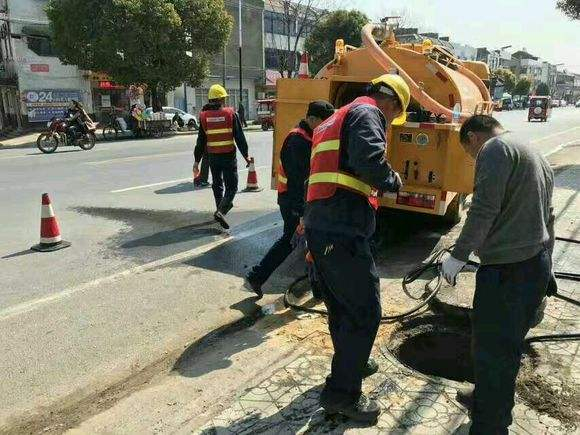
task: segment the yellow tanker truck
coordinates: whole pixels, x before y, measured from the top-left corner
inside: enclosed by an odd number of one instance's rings
[[[459,221],[465,196],[473,191],[474,162],[463,150],[459,142],[459,128],[464,119],[476,113],[491,114],[493,106],[487,86],[489,82],[489,71],[485,63],[461,61],[445,48],[426,40],[419,44],[400,43],[395,39],[394,24],[367,24],[362,30],[363,47],[358,48],[345,45],[341,39],[336,41],[335,57],[319,71],[313,79],[278,79],[272,174],[272,186],[276,185],[279,153],[287,132],[303,117],[309,102],[316,99],[328,99],[337,109],[361,95],[369,81],[384,73],[398,73],[411,88],[411,100],[405,125],[391,127],[388,132],[387,159],[403,178],[404,188],[397,194],[385,193],[380,200],[381,207],[391,208],[442,216],[453,223]]]

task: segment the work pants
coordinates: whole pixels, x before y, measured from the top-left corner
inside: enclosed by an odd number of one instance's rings
[[[250,279],[256,281],[260,284],[266,282],[271,275],[284,261],[292,252],[293,248],[291,243],[300,219],[299,214],[292,207],[280,204],[280,210],[284,223],[283,234],[273,245],[258,265],[254,266],[249,275]]]
[[[233,201],[238,189],[238,182],[237,161],[235,155],[225,155],[209,154],[209,162],[212,178],[212,187],[217,211],[225,215],[230,211],[233,206]],[[224,184],[225,186],[225,194],[224,191]]]
[[[508,428],[512,421],[511,411],[514,405],[515,384],[520,365],[523,349],[524,339],[530,328],[538,308],[544,296],[551,273],[551,262],[548,250],[542,250],[539,254],[523,262],[498,265],[485,265],[480,267],[477,273],[472,318],[472,340],[475,380],[474,405],[472,411],[472,426],[469,434],[493,435],[508,434]]]
[[[334,350],[331,373],[323,392],[326,401],[330,403],[354,403],[360,396],[364,369],[369,358],[381,319],[381,312],[379,279],[371,252],[368,239],[343,235],[332,235],[306,229],[308,247],[314,259],[323,299],[328,311],[329,328]]]
[[[200,172],[198,176],[195,180],[197,182],[208,182],[209,174],[209,161],[207,153],[204,153],[204,154],[200,163]]]

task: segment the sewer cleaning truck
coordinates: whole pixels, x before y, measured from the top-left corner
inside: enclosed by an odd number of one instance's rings
[[[272,187],[276,184],[280,148],[289,130],[295,126],[304,115],[309,102],[316,99],[326,99],[338,108],[349,103],[364,92],[366,85],[374,78],[385,73],[398,73],[411,89],[411,101],[407,113],[407,123],[390,127],[387,133],[387,159],[403,179],[404,185],[399,194],[384,193],[380,198],[380,206],[390,208],[441,216],[453,224],[460,220],[466,196],[473,191],[474,160],[463,151],[459,141],[459,128],[465,119],[474,114],[492,114],[493,104],[489,92],[489,72],[486,63],[460,60],[444,46],[434,44],[429,38],[416,43],[400,43],[395,36],[396,25],[386,20],[379,24],[368,24],[362,28],[363,46],[359,48],[346,45],[340,39],[336,41],[335,56],[312,79],[284,78],[277,80],[277,91],[272,174]]]

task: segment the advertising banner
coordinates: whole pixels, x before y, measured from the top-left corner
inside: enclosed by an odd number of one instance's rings
[[[29,122],[48,122],[54,117],[61,117],[66,113],[69,102],[72,100],[80,101],[82,93],[78,90],[55,90],[47,89],[45,90],[32,90],[24,92],[24,100],[27,110]]]

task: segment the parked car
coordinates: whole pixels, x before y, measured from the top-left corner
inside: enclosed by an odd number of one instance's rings
[[[552,107],[560,107],[560,100],[556,99],[551,101],[553,102],[551,103]]]
[[[178,123],[179,127],[187,126],[190,130],[195,129],[196,131],[199,127],[198,119],[194,116],[180,109],[173,107],[165,106],[161,108],[166,119],[170,120],[174,120]],[[147,108],[146,111],[148,112],[152,112],[152,108]]]
[[[580,100],[578,100],[575,104],[576,109],[577,108],[580,108]]]
[[[528,122],[537,119],[541,121],[546,122],[551,114],[551,98],[548,96],[531,96],[530,99],[530,104],[528,112]]]

